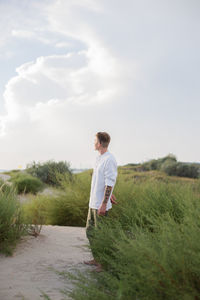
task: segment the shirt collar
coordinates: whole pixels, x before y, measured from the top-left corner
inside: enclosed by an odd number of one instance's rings
[[[99,157],[101,157],[108,153],[109,153],[108,149],[105,153],[101,154],[99,152]]]

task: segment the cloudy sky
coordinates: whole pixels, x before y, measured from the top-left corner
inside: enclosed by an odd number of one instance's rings
[[[138,163],[154,158],[162,157],[170,153],[174,153],[179,161],[200,162],[200,141],[199,137],[200,121],[200,0],[122,0],[0,0],[0,169],[8,169],[24,167],[33,160],[43,162],[50,159],[68,161],[73,168],[92,168],[96,154],[93,145],[95,133],[99,131],[107,131],[111,136],[110,152],[114,154],[119,165],[133,162]]]

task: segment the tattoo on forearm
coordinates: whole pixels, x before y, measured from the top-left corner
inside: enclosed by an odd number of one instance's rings
[[[107,203],[110,196],[112,190],[112,186],[107,186],[105,187],[104,198],[103,202],[104,204]]]

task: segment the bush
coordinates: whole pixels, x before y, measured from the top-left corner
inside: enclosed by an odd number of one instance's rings
[[[164,164],[169,163],[167,164],[172,163],[177,162],[177,161],[176,157],[172,154],[168,154],[168,155],[162,158],[156,159],[151,160],[146,162],[141,165],[145,171],[156,170],[161,170],[163,165]]]
[[[136,167],[135,170],[142,171],[149,171],[153,170],[162,171],[171,176],[187,177],[190,178],[199,178],[200,176],[200,165],[196,163],[189,163],[177,162],[177,161],[176,157],[172,154],[170,154],[162,158],[156,159],[155,159],[148,161]]]
[[[28,165],[27,166],[26,171],[33,176],[37,177],[42,181],[47,184],[55,186],[59,186],[60,184],[60,175],[68,174],[69,176],[73,175],[70,169],[70,164],[67,162],[62,161],[58,162],[52,161],[51,160],[44,163],[43,164],[34,162]]]
[[[6,189],[4,192],[0,191],[0,251],[6,254],[6,255],[10,255],[12,254],[17,242],[22,235],[26,233],[26,226],[23,225],[23,220],[22,213],[19,201],[18,202],[15,190],[10,188],[11,189]]]
[[[161,168],[161,171],[165,172],[167,175],[172,176],[172,175],[176,176],[176,172],[177,162],[171,161],[167,161],[169,160],[165,161],[165,164],[164,162]]]
[[[164,164],[162,170],[168,174],[169,175],[184,177],[194,178],[198,178],[199,176],[199,170],[200,168],[194,164],[190,164],[178,162],[174,162],[170,163]]]
[[[13,182],[18,194],[23,193],[31,193],[35,194],[43,189],[44,185],[43,184],[39,179],[32,176],[28,174],[24,173],[18,173],[11,178],[11,182]]]
[[[177,167],[176,171],[177,175],[178,176],[193,178],[198,178],[199,172],[199,168],[196,166],[192,164],[179,163],[178,162]]]

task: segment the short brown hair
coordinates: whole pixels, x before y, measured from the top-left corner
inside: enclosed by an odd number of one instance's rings
[[[111,139],[109,134],[105,132],[98,132],[96,135],[101,145],[105,148],[107,148],[109,144]]]

